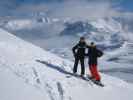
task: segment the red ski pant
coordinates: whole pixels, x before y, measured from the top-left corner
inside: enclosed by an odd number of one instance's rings
[[[98,82],[101,78],[97,69],[97,65],[95,64],[93,64],[89,66],[91,74],[91,76],[95,78],[95,80],[98,80]]]

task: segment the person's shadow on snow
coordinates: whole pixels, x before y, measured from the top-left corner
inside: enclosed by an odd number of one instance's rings
[[[60,67],[62,66],[57,66],[47,62],[45,61],[37,60],[35,61],[45,65],[50,68],[51,68],[63,74],[68,75],[70,76],[65,76],[68,78],[72,76],[76,77],[77,78],[81,78],[80,75],[74,74],[65,70]],[[89,81],[89,79],[83,78],[81,79],[88,81]]]

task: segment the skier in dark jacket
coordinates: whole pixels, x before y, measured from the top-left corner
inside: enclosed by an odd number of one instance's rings
[[[91,78],[97,80],[95,81],[99,81],[100,83],[101,78],[98,71],[97,67],[98,61],[98,57],[101,57],[103,54],[103,52],[98,49],[97,49],[96,45],[92,42],[88,50],[88,54],[87,55],[89,58],[89,63],[88,61],[90,71],[91,73]]]
[[[81,65],[81,75],[82,77],[85,73],[85,67],[84,63],[85,55],[85,50],[87,47],[85,40],[85,38],[83,37],[81,37],[79,43],[72,48],[73,54],[75,58],[74,68],[73,69],[73,73],[76,73],[77,71],[77,69],[79,61],[80,61]]]

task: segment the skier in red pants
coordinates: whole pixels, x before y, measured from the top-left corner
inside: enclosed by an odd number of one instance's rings
[[[89,62],[89,67],[91,74],[91,79],[93,79],[98,82],[102,81],[101,80],[101,78],[98,71],[97,67],[98,61],[98,57],[101,57],[103,54],[103,52],[98,49],[97,48],[96,46],[92,41],[91,44],[89,47],[87,55],[89,57],[89,61],[88,64]]]

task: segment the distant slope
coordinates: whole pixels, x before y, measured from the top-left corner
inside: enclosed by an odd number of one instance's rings
[[[119,79],[115,78],[102,74],[102,80],[106,87],[102,88],[97,86],[92,83],[93,82],[83,80],[79,78],[74,77],[68,78],[66,78],[66,76],[70,76],[71,69],[73,65],[72,62],[68,61],[35,46],[20,39],[1,29],[0,30],[0,75],[1,73],[0,79],[4,78],[4,82],[10,82],[12,80],[11,84],[9,83],[9,84],[13,88],[6,88],[10,90],[9,91],[12,89],[14,90],[18,85],[22,85],[24,87],[22,88],[27,88],[30,92],[33,90],[33,96],[38,96],[38,98],[40,98],[35,100],[90,100],[132,100],[133,96],[132,94],[133,92],[133,85],[127,83]],[[8,97],[10,96],[14,100],[18,100],[19,95],[17,95],[19,91],[13,91],[17,93],[11,94],[3,92],[6,89],[2,88],[4,89],[0,89],[1,94],[4,93],[3,95],[7,96]],[[25,97],[22,98],[25,100],[34,100],[34,99]],[[8,85],[8,83],[2,83],[1,87],[5,85]],[[6,80],[4,76],[8,76],[9,74],[9,78]],[[37,90],[31,89],[32,86],[36,88]],[[12,77],[12,73],[17,76]],[[28,85],[24,85],[24,82],[28,83]],[[23,90],[21,94],[25,94],[25,90],[24,92]],[[16,98],[14,98],[14,94],[17,94]],[[38,92],[39,89],[41,92],[39,95]],[[9,98],[5,98],[4,100],[9,100]],[[43,99],[42,93],[45,97]],[[10,72],[6,72],[7,69]],[[3,99],[0,94],[0,97],[3,100]],[[23,80],[21,83],[21,79]],[[22,95],[19,97],[21,98]],[[34,95],[35,92],[36,95]],[[11,80],[10,79],[11,76]]]

